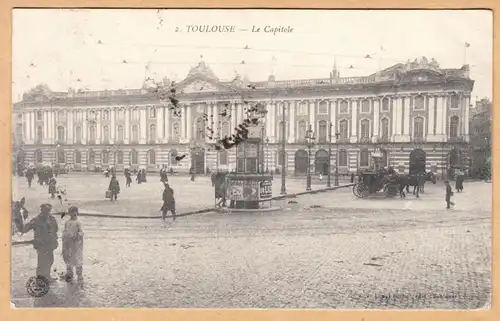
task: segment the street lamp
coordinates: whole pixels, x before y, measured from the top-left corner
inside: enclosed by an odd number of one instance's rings
[[[339,151],[338,144],[339,146],[339,141],[340,133],[338,132],[335,133],[336,141],[336,151],[335,168],[334,185],[335,186],[339,186],[338,175],[338,167]]]
[[[308,160],[307,179],[307,183],[306,190],[309,191],[311,190],[311,149],[314,142],[316,138],[311,125],[309,125],[309,129],[306,132],[306,137],[305,137],[308,148]]]
[[[268,163],[269,151],[269,137],[266,137],[265,141],[266,143],[266,151],[265,155],[266,161],[266,173],[269,173]]]

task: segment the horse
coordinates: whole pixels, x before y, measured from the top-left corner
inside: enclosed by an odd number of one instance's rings
[[[432,181],[436,185],[436,176],[431,172],[423,172],[423,173],[404,175],[398,176],[399,180],[400,190],[400,197],[402,198],[406,197],[404,190],[408,193],[410,193],[409,188],[410,186],[414,186],[413,193],[419,199],[419,193],[424,192],[424,186],[426,181]]]

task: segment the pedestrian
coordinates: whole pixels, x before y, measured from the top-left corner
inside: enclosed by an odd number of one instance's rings
[[[73,271],[74,267],[76,269],[77,279],[78,282],[83,282],[83,238],[84,234],[82,225],[78,217],[78,208],[75,206],[71,206],[68,211],[70,218],[65,224],[62,239],[62,251],[63,259],[66,264],[66,274],[65,278],[67,282],[71,282],[74,276]]]
[[[164,221],[169,210],[172,214],[173,219],[174,221],[176,217],[175,204],[174,192],[173,190],[169,185],[168,183],[164,183],[165,188],[163,194],[163,201],[164,203],[161,209],[162,213],[162,217]]]
[[[458,193],[463,191],[463,182],[465,178],[464,172],[460,169],[459,169],[456,174],[456,178],[455,187]]]
[[[132,182],[131,173],[127,168],[125,172],[126,182],[126,187],[130,187]]]
[[[55,178],[53,177],[49,180],[48,184],[49,188],[49,194],[50,194],[52,199],[56,198],[55,197],[56,189],[56,185],[57,183]]]
[[[26,173],[26,177],[28,182],[29,188],[31,188],[32,181],[34,176],[33,170],[30,168],[29,168]]]
[[[226,187],[227,187],[225,178],[224,179],[220,181],[220,183],[215,186],[219,185],[219,193],[218,191],[219,200],[217,204],[218,207],[226,207]]]
[[[54,252],[58,245],[58,241],[57,237],[58,227],[57,221],[51,213],[52,208],[52,204],[42,204],[40,207],[40,213],[23,226],[22,233],[26,233],[31,230],[34,230],[34,236],[33,245],[37,253],[37,264],[36,275],[46,278],[47,281],[51,282],[56,280],[56,278],[51,278],[50,274],[52,266],[54,262]]]
[[[117,197],[120,192],[120,188],[118,180],[117,181],[116,176],[113,175],[110,181],[110,183],[108,189],[111,193],[110,198],[111,201],[116,201],[117,199]]]
[[[450,205],[453,206],[455,205],[455,203],[451,201],[451,196],[455,195],[454,194],[452,190],[452,188],[448,180],[445,180],[446,192],[445,201],[446,199],[447,207],[445,208],[450,209]]]
[[[323,176],[321,172],[319,174],[319,180],[322,181],[323,180]]]

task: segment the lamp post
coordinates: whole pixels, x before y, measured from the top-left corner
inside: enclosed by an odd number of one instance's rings
[[[308,148],[308,158],[307,179],[307,183],[306,190],[309,191],[311,190],[311,149],[314,142],[316,138],[311,125],[309,125],[309,129],[306,132],[306,137],[305,137]]]
[[[335,186],[339,186],[338,175],[338,168],[339,150],[338,148],[340,133],[338,132],[335,133],[336,141],[336,151],[335,168],[334,185]]]
[[[282,124],[283,122],[281,149],[282,156],[281,177],[281,189],[280,194],[285,196],[286,192],[285,178],[286,164],[286,158],[285,160],[286,151],[285,153],[286,147],[286,124],[285,113],[286,109],[285,104],[283,104],[282,111]]]
[[[266,151],[265,155],[266,161],[266,173],[269,173],[268,163],[269,145],[269,137],[266,137],[265,141],[266,143]]]
[[[332,129],[333,125],[330,121],[329,130],[329,137],[328,135],[329,142],[328,147],[329,145],[329,151],[328,155],[329,155],[328,167],[327,186],[329,189],[331,186],[331,162],[332,152],[331,148],[332,142]]]

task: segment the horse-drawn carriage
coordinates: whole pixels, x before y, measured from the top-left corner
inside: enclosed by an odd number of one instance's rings
[[[353,193],[356,197],[361,198],[365,198],[372,194],[373,194],[382,190],[387,197],[392,197],[396,196],[399,192],[399,188],[400,184],[396,181],[392,181],[387,174],[383,171],[369,170],[365,170],[359,174],[359,178],[358,182],[354,185],[353,189]]]

